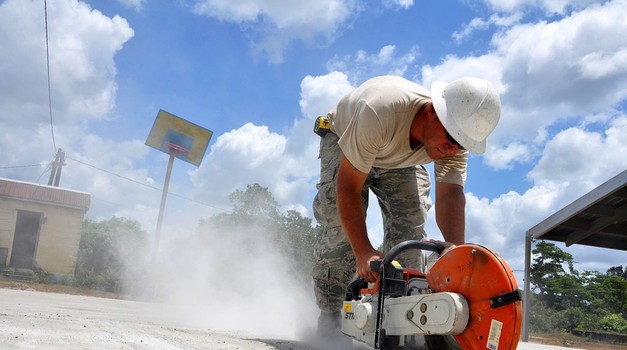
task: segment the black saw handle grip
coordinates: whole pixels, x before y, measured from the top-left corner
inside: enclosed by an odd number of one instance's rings
[[[401,253],[407,250],[412,249],[416,249],[432,251],[440,254],[445,250],[445,246],[441,244],[433,242],[429,242],[417,240],[409,240],[398,244],[391,249],[385,256],[383,260],[383,265],[387,267],[391,264],[394,259]]]

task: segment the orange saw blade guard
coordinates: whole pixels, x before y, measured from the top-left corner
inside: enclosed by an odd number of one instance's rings
[[[439,258],[427,273],[427,279],[429,287],[436,292],[450,292],[462,294],[467,300],[470,310],[470,319],[466,328],[461,334],[453,336],[464,350],[486,349],[493,350],[512,350],[517,348],[521,330],[522,320],[522,305],[519,289],[513,273],[505,261],[490,249],[476,244],[464,244],[454,247]]]

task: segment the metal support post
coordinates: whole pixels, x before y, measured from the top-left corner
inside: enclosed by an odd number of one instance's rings
[[[174,160],[178,151],[174,149],[171,149],[170,152],[168,165],[164,185],[161,200],[158,218],[157,224],[156,228],[155,239],[153,246],[153,261],[155,260],[157,255],[159,244],[162,226],[164,212],[168,190],[169,186],[170,178],[173,166]]]
[[[529,316],[530,298],[531,294],[530,289],[530,276],[531,254],[531,246],[532,238],[530,232],[526,232],[525,245],[525,259],[524,282],[524,288],[523,311],[522,336],[521,339],[524,342],[528,342],[529,330]]]

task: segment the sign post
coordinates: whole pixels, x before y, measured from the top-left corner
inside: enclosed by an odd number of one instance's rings
[[[199,166],[206,151],[206,149],[213,133],[209,130],[187,121],[165,111],[160,110],[156,118],[147,140],[146,145],[168,154],[169,158],[161,199],[160,206],[152,252],[154,261],[158,252],[165,206],[174,159],[178,158],[195,165]]]

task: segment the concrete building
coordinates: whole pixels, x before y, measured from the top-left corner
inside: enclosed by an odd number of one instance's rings
[[[76,265],[78,251],[84,217],[90,206],[90,195],[87,193],[56,187],[0,178],[0,269],[5,271],[28,270],[39,268],[58,277],[73,277]]]

